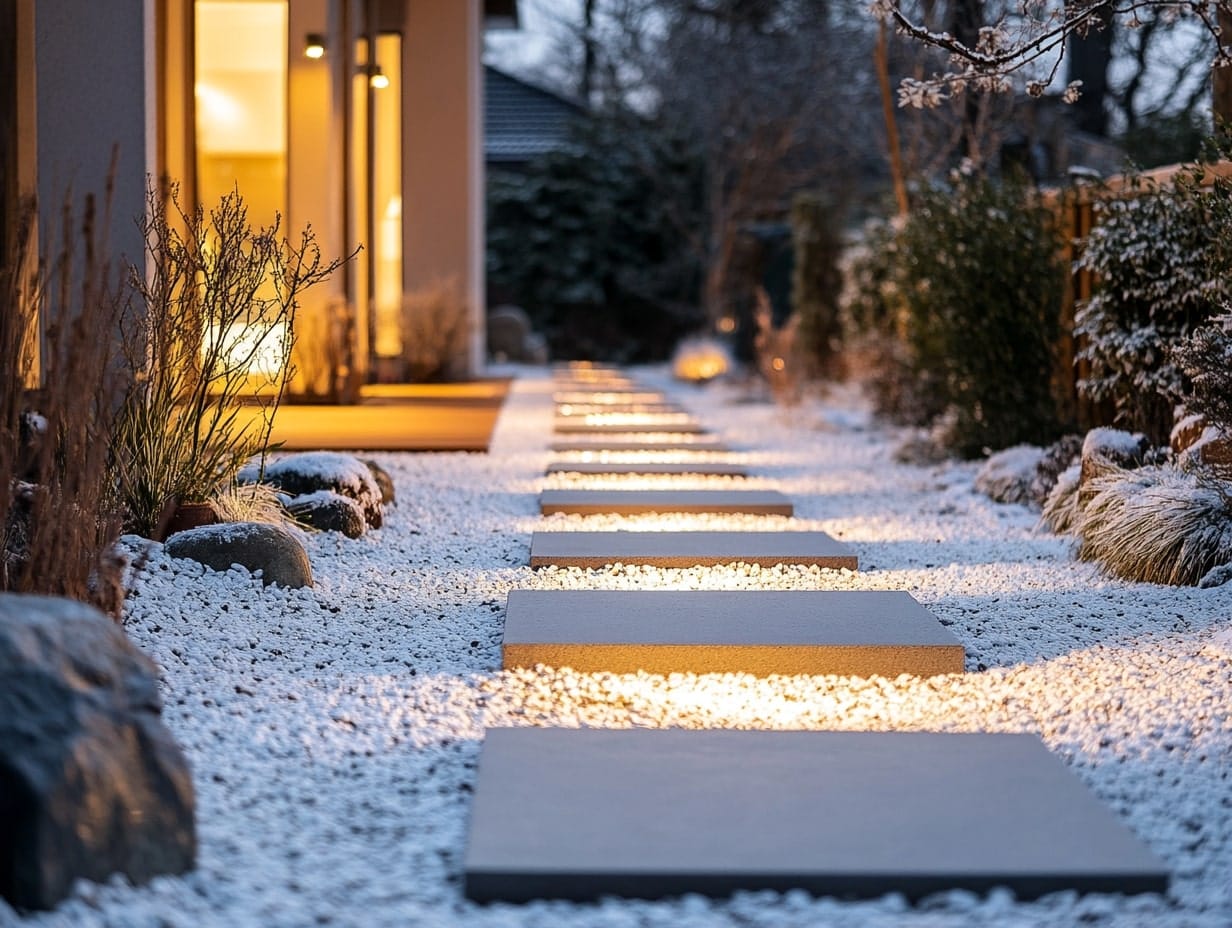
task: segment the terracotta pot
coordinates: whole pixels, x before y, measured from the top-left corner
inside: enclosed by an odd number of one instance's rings
[[[215,524],[221,521],[212,504],[208,502],[182,502],[177,505],[164,533],[164,538],[181,531],[205,525]]]

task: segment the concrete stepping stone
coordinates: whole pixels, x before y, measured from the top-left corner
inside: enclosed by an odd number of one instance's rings
[[[589,672],[674,674],[679,673],[826,674],[896,677],[903,673],[921,676],[962,672],[965,653],[962,643],[909,593],[896,591],[685,591],[513,590],[508,596],[503,641],[503,668],[530,667],[540,664]]]
[[[584,388],[576,391],[559,391],[553,394],[553,401],[558,404],[594,404],[598,405],[621,404],[647,404],[662,403],[666,400],[663,393],[653,391],[607,390],[590,390]]]
[[[897,891],[913,899],[954,888],[981,892],[1004,885],[1024,899],[1055,892],[1166,892],[1168,870],[1035,735],[866,732],[526,728],[489,729],[482,747],[464,865],[465,894],[472,900],[521,902],[541,898],[592,900],[604,896],[655,898],[692,893],[723,897],[737,890],[806,890],[816,895],[871,896]]]
[[[578,418],[593,415],[617,414],[622,415],[634,414],[643,415],[669,415],[687,413],[687,410],[675,403],[660,402],[647,404],[623,403],[564,403],[557,406],[557,417]]]
[[[718,461],[680,462],[650,462],[638,463],[632,462],[610,463],[599,461],[585,461],[579,462],[557,461],[548,465],[545,474],[614,475],[686,476],[707,476],[748,477],[748,470],[742,465]]]
[[[657,433],[686,434],[709,434],[709,430],[687,415],[676,414],[669,416],[642,416],[613,418],[607,421],[591,419],[575,420],[571,417],[556,417],[554,425],[555,433],[584,435]]]
[[[732,450],[715,435],[682,435],[678,437],[635,438],[638,433],[624,433],[615,437],[606,435],[598,438],[576,437],[554,441],[549,446],[550,450],[557,453],[576,452],[679,452],[695,451],[724,452]]]
[[[576,514],[715,513],[730,513],[792,516],[793,503],[780,492],[771,490],[582,490],[552,489],[540,493],[540,507],[543,514],[563,513]]]
[[[740,562],[765,566],[780,564],[813,565],[837,569],[858,570],[857,556],[851,548],[823,532],[740,532],[700,531],[678,532],[619,532],[536,532],[532,535],[530,562],[532,568],[551,566],[597,568],[616,563],[680,568],[736,563]]]

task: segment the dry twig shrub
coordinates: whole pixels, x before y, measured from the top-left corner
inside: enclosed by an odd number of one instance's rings
[[[108,225],[105,208],[101,217],[94,197],[87,196],[80,216],[67,198],[61,213],[58,242],[38,249],[35,239],[35,204],[22,205],[9,249],[0,268],[0,448],[0,590],[67,597],[96,605],[118,618],[123,602],[123,562],[113,548],[122,526],[109,463],[109,442],[130,373],[117,363],[120,322],[128,306],[128,290],[109,258],[103,231]]]
[[[472,331],[470,308],[463,297],[456,279],[436,280],[424,287],[404,295],[402,309],[402,328],[403,352],[408,378],[413,382],[436,382],[453,379],[465,371],[467,364],[467,352]]]
[[[325,262],[309,228],[295,245],[280,236],[279,218],[268,228],[253,228],[238,190],[226,196],[208,214],[201,206],[189,211],[180,204],[177,184],[162,190],[150,186],[142,227],[149,273],[132,268],[132,283],[143,302],[143,312],[133,315],[125,333],[126,361],[140,382],[127,396],[116,442],[121,485],[130,530],[159,538],[178,503],[205,501],[220,487],[232,481],[247,459],[265,453],[275,413],[294,371],[290,363],[298,301],[302,291],[328,277],[342,261]],[[258,409],[256,418],[241,414],[241,400]]]
[[[793,313],[782,326],[775,327],[771,302],[765,288],[758,288],[756,298],[754,351],[758,369],[769,386],[776,403],[786,406],[797,406],[803,397],[802,376],[803,360],[798,348],[799,316]]]

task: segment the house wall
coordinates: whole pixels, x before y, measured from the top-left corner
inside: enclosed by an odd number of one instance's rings
[[[154,16],[156,0],[37,0],[34,18],[38,191],[45,230],[70,187],[75,197],[105,193],[113,149],[117,154],[108,244],[113,257],[140,263],[143,259],[141,236],[134,220],[143,213],[147,172],[156,172],[158,149]]]
[[[403,127],[404,265],[404,291],[412,291],[438,280],[455,279],[470,308],[472,327],[468,366],[473,373],[482,369],[485,349],[483,256],[484,246],[482,127],[482,71],[480,63],[483,23],[482,0],[407,0],[403,33],[404,113]]]

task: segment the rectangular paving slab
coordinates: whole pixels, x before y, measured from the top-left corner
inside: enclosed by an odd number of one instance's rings
[[[557,404],[557,415],[561,417],[580,417],[599,414],[641,414],[660,415],[685,413],[685,409],[677,404],[665,402],[639,404],[633,403],[565,403]]]
[[[677,414],[668,416],[643,416],[615,419],[610,421],[579,419],[571,417],[556,417],[554,424],[554,431],[560,434],[595,435],[641,433],[705,434],[709,431],[696,420],[684,415]]]
[[[605,436],[598,438],[574,438],[555,441],[548,445],[551,451],[560,453],[569,452],[666,452],[699,451],[722,452],[731,449],[715,436],[709,435],[682,436],[678,438],[637,439],[635,433],[625,433],[619,437]]]
[[[488,729],[482,746],[464,863],[465,894],[473,900],[521,902],[541,898],[592,900],[604,896],[655,898],[692,893],[723,897],[737,890],[805,890],[817,895],[870,896],[896,891],[914,899],[939,891],[1007,886],[1023,899],[1055,892],[1165,892],[1168,870],[1035,735],[908,732],[844,732],[524,728]]]
[[[578,514],[710,513],[730,513],[792,516],[794,504],[780,492],[771,490],[580,490],[552,489],[540,493],[540,507],[543,514],[563,513]]]
[[[554,394],[554,401],[558,404],[586,404],[605,405],[652,404],[665,402],[664,394],[656,391],[614,390],[593,390],[583,389],[575,391],[559,391]]]
[[[508,597],[503,640],[503,665],[506,669],[541,664],[590,672],[669,674],[673,673],[830,674],[895,677],[904,673],[922,676],[963,672],[964,648],[960,641],[908,593],[898,591],[680,591],[512,590]]]
[[[780,564],[814,565],[838,569],[857,570],[857,556],[851,548],[823,532],[754,532],[691,531],[687,532],[535,532],[531,538],[530,567],[563,566],[596,568],[615,563],[681,568],[736,563],[740,562],[765,566]]]
[[[555,461],[546,467],[545,474],[568,473],[587,475],[717,476],[748,477],[748,471],[744,466],[721,461],[675,462],[632,462],[610,463],[590,461],[577,462]]]

